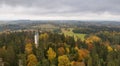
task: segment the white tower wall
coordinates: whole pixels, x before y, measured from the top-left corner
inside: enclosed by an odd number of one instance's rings
[[[38,47],[39,43],[39,36],[38,32],[36,32],[34,38],[36,49]]]

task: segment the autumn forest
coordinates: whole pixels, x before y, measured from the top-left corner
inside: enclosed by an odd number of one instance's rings
[[[2,33],[0,33],[0,57],[4,63],[4,66],[120,66],[120,34],[119,30],[115,30],[117,29],[113,27],[109,28],[110,27],[106,28],[103,27],[99,28],[99,26],[91,26],[85,27],[78,25],[80,26],[75,27],[72,25],[68,25],[66,26],[62,24],[61,23],[60,28],[55,29],[52,31],[47,31],[49,30],[48,28],[44,29],[41,29],[37,30],[39,35],[39,40],[38,47],[35,46],[34,40],[34,36],[36,31],[31,31],[27,29],[29,31],[15,31],[11,32],[7,31]],[[57,25],[59,24],[51,24],[59,26]],[[90,31],[93,29],[95,31]],[[95,27],[96,28],[91,28],[91,27]],[[95,29],[98,28],[100,29]]]

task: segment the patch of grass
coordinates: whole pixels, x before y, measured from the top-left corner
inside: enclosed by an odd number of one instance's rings
[[[67,30],[63,28],[60,30],[62,30],[62,34],[63,32],[65,36],[74,36],[74,38],[75,40],[80,39],[81,39],[83,42],[85,38],[83,38],[87,35],[85,34],[81,34],[72,32],[73,29],[71,28],[67,29]]]

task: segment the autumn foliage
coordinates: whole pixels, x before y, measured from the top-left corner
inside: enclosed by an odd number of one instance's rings
[[[27,59],[28,57],[27,62],[27,66],[35,66],[38,62],[36,56],[33,54],[32,54],[28,55]]]
[[[88,37],[85,41],[85,42],[88,46],[88,48],[90,51],[93,47],[94,42],[98,42],[102,40],[98,37],[96,36],[92,36]]]
[[[50,60],[51,63],[52,61],[56,56],[56,52],[50,47],[47,52],[48,60]]]
[[[71,66],[85,66],[85,63],[83,62],[72,61],[71,64]]]
[[[78,56],[78,61],[82,61],[83,60],[89,56],[89,51],[85,49],[79,49],[78,52],[79,58]]]
[[[26,53],[29,54],[34,53],[32,52],[33,48],[32,50],[32,44],[28,43],[30,44],[26,44],[25,49]]]
[[[90,34],[91,35],[86,36],[86,38],[84,41],[78,40],[74,41],[74,36],[69,37],[65,38],[66,37],[62,34],[57,34],[46,32],[42,32],[39,37],[39,47],[36,48],[34,45],[34,44],[32,41],[35,39],[32,39],[31,36],[32,34],[29,35],[31,39],[31,41],[29,42],[26,41],[24,36],[28,35],[26,34],[23,36],[18,36],[18,38],[17,39],[15,35],[15,38],[14,37],[13,41],[3,38],[5,39],[0,38],[0,58],[2,58],[4,63],[5,63],[5,66],[20,66],[18,61],[21,60],[21,62],[22,66],[111,66],[118,66],[120,65],[119,61],[120,57],[120,53],[119,36],[115,36],[116,39],[111,38],[109,34],[108,39],[105,38],[108,36],[104,36],[106,37],[100,35],[99,38],[95,33],[95,36]],[[11,37],[11,34],[9,38],[12,38],[14,35],[14,33]],[[112,40],[115,40],[112,44],[111,42]],[[8,37],[9,36],[4,36],[6,37]],[[3,36],[5,35],[1,35]],[[112,37],[114,37],[113,35]],[[116,40],[117,38],[118,40]],[[117,41],[117,43],[115,42]],[[9,43],[6,43],[7,42]],[[76,44],[78,45],[75,45]]]
[[[61,48],[58,48],[58,55],[60,56],[65,54],[65,49],[63,47],[59,47]]]
[[[62,55],[64,56],[59,56],[58,59],[58,66],[70,66],[70,61],[68,57],[66,56],[68,55]]]
[[[46,41],[49,37],[50,36],[46,33],[44,33],[40,35],[40,40]]]

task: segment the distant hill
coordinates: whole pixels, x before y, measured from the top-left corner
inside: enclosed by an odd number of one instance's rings
[[[47,24],[59,27],[63,27],[65,24],[67,27],[71,27],[75,26],[73,27],[78,26],[97,26],[101,27],[104,26],[111,27],[115,27],[120,28],[120,22],[116,21],[87,21],[73,20],[11,20],[7,21],[0,21],[0,31],[3,31],[5,29],[15,30],[22,29],[31,29],[37,27],[43,27],[41,26]]]

